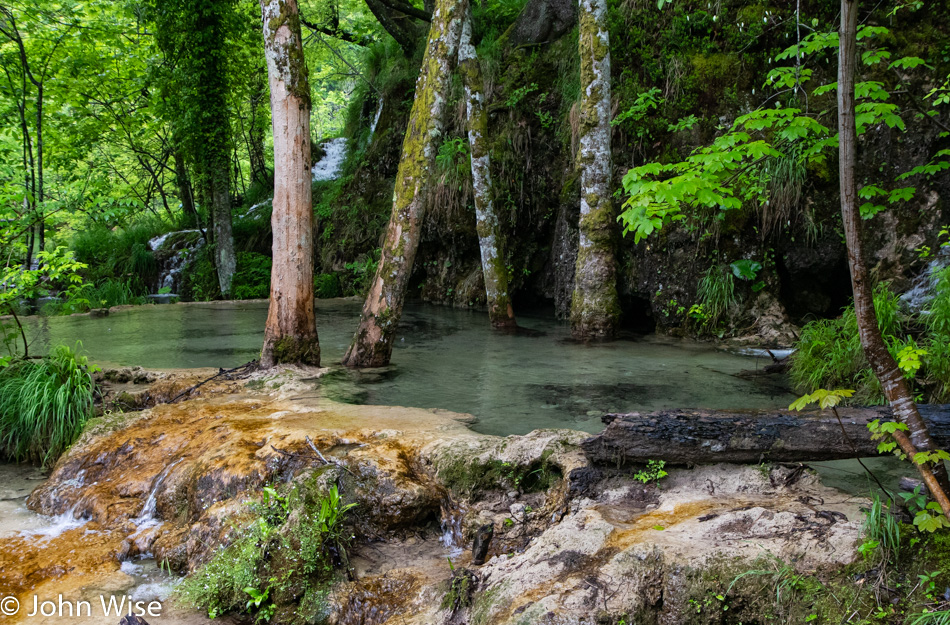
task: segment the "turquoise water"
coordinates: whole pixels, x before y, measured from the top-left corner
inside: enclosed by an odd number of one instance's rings
[[[519,324],[529,331],[515,335],[491,331],[485,313],[416,304],[407,305],[390,367],[356,372],[337,366],[357,325],[361,302],[353,300],[320,300],[317,304],[317,320],[324,365],[332,370],[315,385],[330,398],[351,403],[439,408],[474,414],[479,420],[473,429],[490,434],[520,434],[542,427],[563,427],[599,432],[603,413],[672,408],[744,409],[785,407],[794,399],[779,377],[767,376],[751,380],[734,374],[768,364],[760,359],[735,355],[704,344],[651,335],[589,346],[571,341],[568,325],[548,317],[520,316]],[[104,318],[78,317],[29,318],[26,322],[34,353],[43,353],[50,345],[80,341],[91,360],[106,365],[140,365],[146,368],[235,367],[256,357],[261,346],[267,302],[230,302],[210,304],[143,306],[115,312]]]

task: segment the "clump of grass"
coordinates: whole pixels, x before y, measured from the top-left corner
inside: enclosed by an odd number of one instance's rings
[[[31,360],[17,361],[0,370],[0,454],[16,462],[29,461],[49,466],[76,440],[93,411],[95,385],[87,359],[65,346],[59,346],[46,358],[36,361]]]
[[[909,380],[919,401],[942,403],[950,401],[950,269],[937,276],[934,298],[920,315],[909,316],[902,312],[900,299],[884,284],[875,289],[874,302],[880,328],[890,352],[895,358],[907,346],[922,350],[920,370],[908,372]],[[811,321],[804,327],[791,360],[790,377],[797,392],[809,393],[821,388],[850,388],[856,391],[850,402],[861,404],[884,404],[885,398],[881,386],[866,360],[860,341],[853,304],[845,309],[840,318]]]
[[[277,623],[293,621],[299,617],[305,622],[315,622],[325,610],[326,590],[338,567],[346,565],[346,551],[349,539],[344,527],[345,514],[354,504],[344,504],[335,485],[324,491],[305,483],[283,496],[275,487],[264,487],[260,501],[250,504],[250,521],[238,531],[234,542],[216,552],[210,561],[187,577],[177,589],[176,594],[185,604],[206,610],[211,618],[230,612],[253,612],[258,619]]]
[[[699,281],[697,295],[706,317],[707,323],[714,328],[723,318],[730,307],[736,303],[735,288],[733,275],[726,266],[719,265],[712,265]]]

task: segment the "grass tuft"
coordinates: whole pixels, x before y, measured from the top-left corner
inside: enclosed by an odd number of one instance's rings
[[[65,346],[59,346],[47,357],[38,361],[28,360],[15,362],[0,371],[0,455],[17,462],[28,461],[49,466],[78,438],[87,420],[92,416],[95,385],[87,359]]]

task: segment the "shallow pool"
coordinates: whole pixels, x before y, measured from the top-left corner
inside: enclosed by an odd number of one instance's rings
[[[744,409],[786,407],[794,398],[780,377],[766,375],[752,380],[735,374],[766,365],[770,361],[732,354],[704,344],[650,335],[600,344],[583,344],[571,341],[569,326],[550,317],[521,315],[518,323],[530,332],[510,334],[490,330],[485,313],[418,304],[407,305],[390,367],[356,372],[337,366],[357,325],[361,302],[351,299],[317,301],[317,320],[324,365],[333,369],[315,385],[330,398],[352,403],[438,408],[474,414],[479,420],[474,429],[490,434],[518,434],[545,427],[564,427],[599,432],[603,413],[668,408]],[[229,302],[225,303],[140,306],[115,312],[106,317],[32,317],[26,321],[34,353],[42,353],[52,345],[80,341],[91,360],[106,365],[140,365],[147,368],[234,367],[255,358],[261,346],[267,302]]]

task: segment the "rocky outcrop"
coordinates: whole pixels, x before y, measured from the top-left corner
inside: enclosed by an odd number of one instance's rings
[[[658,474],[634,480],[628,470],[592,464],[580,446],[587,434],[566,430],[544,430],[503,438],[472,433],[465,425],[470,417],[438,410],[342,405],[320,398],[302,378],[314,373],[286,371],[252,379],[240,393],[207,397],[96,420],[56,466],[50,480],[31,495],[29,505],[38,512],[88,518],[86,525],[47,543],[0,543],[33,553],[29,561],[4,562],[1,577],[26,593],[30,577],[82,589],[69,571],[115,574],[121,562],[147,552],[178,571],[193,571],[245,530],[251,503],[260,502],[264,486],[290,484],[318,493],[337,487],[345,503],[356,503],[346,522],[355,537],[348,576],[340,575],[329,601],[331,623],[590,623],[590,615],[648,614],[651,622],[677,623],[710,588],[710,569],[723,575],[768,553],[805,571],[842,565],[853,559],[862,516],[857,501],[822,486],[808,472],[715,465],[691,470],[677,469],[657,483]],[[293,605],[278,605],[278,622],[294,615]],[[480,545],[478,566],[468,550],[478,538]]]

